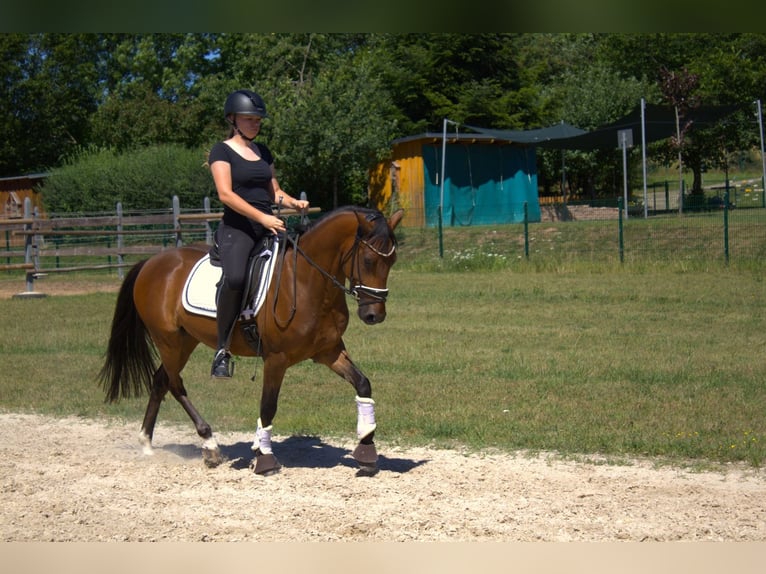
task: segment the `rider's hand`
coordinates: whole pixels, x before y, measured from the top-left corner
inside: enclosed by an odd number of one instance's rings
[[[284,221],[280,218],[276,216],[269,216],[265,225],[264,226],[268,229],[274,234],[278,234],[280,232],[285,230],[285,225]]]

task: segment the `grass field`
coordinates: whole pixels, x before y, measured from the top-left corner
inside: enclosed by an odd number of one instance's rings
[[[558,451],[565,456],[604,455],[617,462],[623,457],[644,456],[696,465],[741,462],[760,467],[766,458],[766,312],[766,291],[762,262],[731,266],[705,259],[693,262],[670,259],[624,266],[614,261],[548,257],[544,262],[510,257],[499,263],[503,244],[517,244],[512,234],[492,233],[487,229],[468,229],[463,238],[451,237],[453,244],[471,245],[494,237],[492,246],[458,258],[450,249],[442,262],[434,253],[432,239],[405,233],[399,260],[391,275],[387,321],[371,328],[353,318],[345,340],[352,356],[372,381],[379,426],[377,442],[391,444]],[[115,300],[114,292],[29,299],[0,299],[0,409],[93,417],[119,417],[135,420],[137,430],[146,398],[106,405],[96,382],[104,351]],[[353,436],[356,418],[353,389],[325,368],[305,362],[288,371],[275,424],[275,433]],[[254,430],[260,394],[260,361],[241,358],[234,381],[213,383],[208,378],[211,350],[199,349],[183,374],[192,400],[216,430]],[[164,403],[159,420],[192,425],[172,398]],[[51,277],[52,281],[119,281],[112,274]]]

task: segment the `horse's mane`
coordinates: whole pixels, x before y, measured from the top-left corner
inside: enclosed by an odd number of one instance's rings
[[[319,229],[327,223],[337,218],[349,213],[355,214],[373,224],[372,230],[363,238],[368,242],[383,249],[387,243],[395,242],[395,238],[389,229],[387,221],[384,215],[378,209],[349,205],[339,207],[331,211],[325,213],[315,220],[306,225],[302,233],[308,233]]]

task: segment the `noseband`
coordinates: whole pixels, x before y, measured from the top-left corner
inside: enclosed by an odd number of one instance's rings
[[[352,265],[352,275],[350,279],[351,288],[345,291],[354,297],[359,305],[370,304],[377,302],[385,303],[389,292],[387,288],[382,289],[367,286],[361,283],[354,284],[353,270],[356,269],[357,273],[360,277],[359,266],[358,250],[360,243],[379,256],[385,258],[389,257],[394,254],[396,247],[396,242],[394,242],[390,250],[386,253],[379,250],[357,235],[354,245],[349,253],[353,260]],[[362,296],[366,296],[374,300],[372,302],[362,303]]]

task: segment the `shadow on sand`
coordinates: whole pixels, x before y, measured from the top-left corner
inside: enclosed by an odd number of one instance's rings
[[[280,441],[274,439],[274,452],[283,468],[331,468],[340,465],[359,470],[359,465],[351,456],[351,450],[332,445],[315,436],[292,436]],[[254,456],[251,442],[239,442],[228,445],[218,445],[230,468],[239,470],[248,469]],[[427,463],[428,459],[418,460],[388,457],[381,454],[378,459],[378,472],[390,472],[402,474]],[[168,444],[158,448],[171,452],[185,459],[201,458],[200,446],[188,444]]]

